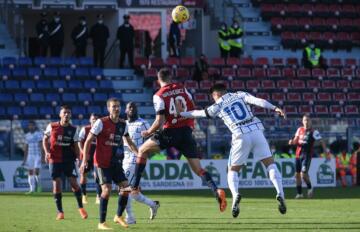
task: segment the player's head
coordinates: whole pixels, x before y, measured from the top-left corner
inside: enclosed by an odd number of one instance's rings
[[[302,119],[302,121],[303,125],[306,129],[311,128],[311,119],[309,115],[307,114],[305,114]]]
[[[218,84],[213,85],[210,90],[210,93],[212,97],[214,100],[215,101],[221,97],[227,92],[226,88],[227,87],[223,84],[218,83]]]
[[[90,124],[93,125],[99,117],[96,113],[91,113],[89,120]]]
[[[60,111],[59,116],[62,122],[65,123],[69,123],[71,118],[71,108],[67,105],[63,105],[60,107]]]
[[[36,128],[36,124],[34,120],[33,122],[32,120],[28,122],[28,129],[30,132],[34,132]]]
[[[107,108],[110,115],[114,117],[118,117],[120,114],[120,109],[121,111],[120,104],[120,100],[119,100],[116,98],[109,98],[107,101]]]
[[[138,117],[138,112],[136,104],[134,102],[130,102],[128,103],[127,103],[125,111],[126,115],[127,115],[127,119],[133,121],[131,120],[136,120]]]
[[[160,69],[157,75],[158,79],[158,80],[160,83],[160,85],[162,85],[170,83],[172,79],[171,71],[167,68],[164,68]]]

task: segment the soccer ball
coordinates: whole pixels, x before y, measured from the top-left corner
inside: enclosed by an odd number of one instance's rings
[[[183,23],[189,20],[189,16],[190,17],[188,9],[185,6],[179,5],[172,10],[172,18],[174,22],[179,23]]]

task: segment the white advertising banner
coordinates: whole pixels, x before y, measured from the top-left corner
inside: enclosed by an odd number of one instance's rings
[[[165,190],[204,189],[208,187],[199,177],[192,172],[190,167],[186,161],[182,160],[175,160],[153,161],[150,160],[147,164],[141,183],[142,190]],[[0,192],[9,191],[28,191],[27,170],[21,166],[22,161],[2,161],[0,164]],[[273,186],[268,177],[267,170],[260,162],[254,163],[250,158],[246,165],[239,174],[240,179],[239,184],[240,188],[268,188]],[[328,161],[322,158],[313,158],[310,166],[309,173],[313,186],[318,187],[327,187],[336,186],[335,163],[334,159]],[[202,165],[212,176],[217,185],[222,188],[227,188],[227,160],[201,160]],[[295,181],[294,177],[295,171],[295,159],[277,159],[276,163],[282,175],[284,187],[295,187]],[[48,169],[43,168],[41,171],[41,180],[43,189],[48,191],[51,187],[51,181]],[[89,173],[88,186],[89,190],[93,190],[95,186],[93,175]]]

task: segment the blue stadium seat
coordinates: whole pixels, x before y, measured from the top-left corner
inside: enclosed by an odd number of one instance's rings
[[[81,101],[87,101],[92,102],[92,97],[91,93],[78,93],[78,100]]]
[[[81,89],[83,88],[82,81],[76,80],[70,80],[68,83],[68,87],[71,89]]]
[[[78,59],[74,57],[66,57],[68,58],[64,58],[64,65],[69,66],[73,65],[77,65],[78,63]]]
[[[89,77],[89,72],[88,68],[82,67],[78,68],[76,68],[75,71],[75,76],[80,77]]]
[[[7,67],[4,67],[0,68],[0,76],[8,76],[8,78],[11,74],[11,70]]]
[[[6,114],[5,107],[0,107],[0,118],[4,118],[2,117],[6,116]]]
[[[23,101],[27,102],[29,100],[28,95],[29,94],[23,93],[15,93],[14,96],[14,100],[17,102]]]
[[[41,74],[41,69],[37,67],[29,67],[28,70],[28,76],[30,77],[39,76],[40,78]]]
[[[76,94],[72,93],[63,93],[62,98],[63,101],[66,102],[75,102],[77,101]]]
[[[112,81],[108,80],[102,80],[104,81],[100,81],[100,88],[107,89],[113,89],[113,86]]]
[[[81,126],[82,124],[81,125],[82,120],[78,119],[74,119],[73,117],[72,121],[72,125],[77,126]]]
[[[34,64],[35,66],[46,65],[48,64],[47,59],[46,57],[35,57],[34,60]]]
[[[40,93],[33,93],[31,94],[30,95],[30,101],[33,102],[44,102],[45,98],[44,99],[44,94]]]
[[[35,88],[35,82],[30,80],[24,80],[20,82],[21,88],[26,89],[30,88],[33,89]]]
[[[106,102],[108,98],[108,95],[105,93],[94,93],[94,101],[99,102]]]
[[[3,66],[16,65],[17,63],[17,59],[14,57],[4,57],[2,60],[2,64]]]
[[[71,76],[73,75],[73,70],[70,68],[66,67],[62,67],[59,69],[59,73],[61,77],[68,76],[66,75]]]
[[[37,88],[42,89],[50,89],[52,88],[51,83],[50,81],[44,80],[40,80],[38,81],[37,82]]]
[[[103,74],[103,70],[100,68],[90,68],[90,75],[91,77],[95,77],[99,75],[100,76],[104,75]]]
[[[89,89],[93,88],[97,89],[99,86],[97,81],[91,80],[84,80],[84,88]]]
[[[20,107],[15,106],[11,106],[7,108],[7,114],[10,115],[20,115],[22,114],[21,109]]]
[[[63,63],[63,59],[60,57],[49,57],[48,60],[48,65],[51,66],[61,66],[65,63]]]
[[[8,80],[4,82],[5,84],[5,88],[10,89],[18,89],[20,88],[19,83],[18,81],[12,80]]]
[[[18,60],[18,65],[21,66],[32,66],[32,59],[29,57],[20,57]]]
[[[122,98],[122,94],[121,93],[117,93],[115,92],[116,93],[111,93],[109,94],[109,98],[113,97],[118,99],[121,100]]]
[[[92,66],[94,65],[93,60],[93,58],[89,57],[80,57],[78,61],[80,66]]]
[[[81,115],[86,115],[86,108],[83,106],[74,106],[72,109],[72,113],[76,115],[83,114]]]
[[[39,106],[39,111],[40,115],[45,115],[49,114],[47,115],[52,115],[54,114],[53,107],[47,106],[41,106],[40,108]]]
[[[15,67],[13,70],[13,76],[15,77],[26,78],[27,76],[26,68],[24,67]]]
[[[13,95],[8,93],[0,93],[0,102],[13,102]]]
[[[46,94],[46,101],[50,102],[54,101],[58,101],[56,102],[60,101],[60,95],[56,93],[50,93]]]
[[[53,83],[53,87],[56,88],[65,88],[63,89],[67,88],[67,86],[66,81],[60,80],[54,80]]]
[[[59,76],[58,69],[55,67],[47,67],[49,68],[45,68],[44,71],[44,75],[45,77],[49,77],[54,78]]]
[[[33,106],[26,106],[23,108],[23,112],[24,116],[38,116],[38,111],[37,107]]]
[[[100,115],[102,114],[102,111],[100,106],[88,106],[88,112],[89,114],[94,113]]]
[[[107,106],[106,105],[102,107],[103,113],[102,114],[104,115],[108,115],[109,113],[107,109]]]

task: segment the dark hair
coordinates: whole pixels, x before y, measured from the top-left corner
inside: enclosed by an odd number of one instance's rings
[[[93,112],[90,114],[90,117],[93,117],[91,116],[98,118],[99,118],[99,115]]]
[[[64,105],[60,106],[60,111],[64,109],[65,110],[71,110],[71,107],[67,105]]]
[[[214,92],[226,92],[226,86],[224,84],[218,83],[216,84],[214,84],[210,89],[210,94],[212,94]]]
[[[171,79],[171,71],[167,68],[161,68],[158,72],[158,77],[161,81],[165,82],[169,82]]]

